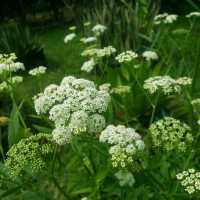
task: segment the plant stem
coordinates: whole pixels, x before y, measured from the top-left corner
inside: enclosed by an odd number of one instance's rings
[[[69,197],[63,189],[59,184],[57,181],[57,180],[54,174],[55,166],[56,155],[58,146],[56,145],[54,149],[53,158],[51,168],[51,179],[53,183],[60,192],[61,193],[64,195],[66,200],[70,198]]]

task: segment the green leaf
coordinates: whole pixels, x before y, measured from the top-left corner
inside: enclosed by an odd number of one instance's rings
[[[130,80],[130,73],[127,67],[128,66],[122,66],[121,69],[122,76],[128,81]]]
[[[9,146],[11,146],[16,143],[22,138],[24,137],[25,131],[23,127],[21,126],[20,121],[19,115],[19,111],[17,107],[16,103],[13,102],[12,109],[9,120],[8,129],[8,142]]]

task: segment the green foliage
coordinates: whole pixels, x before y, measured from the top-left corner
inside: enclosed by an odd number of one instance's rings
[[[104,46],[110,44],[119,50],[132,49],[136,50],[140,50],[149,45],[150,41],[150,37],[152,33],[152,21],[153,17],[157,11],[157,4],[147,0],[143,1],[137,1],[134,3],[131,1],[122,0],[118,2],[113,0],[109,1],[102,1],[102,3],[99,7],[97,6],[91,11],[86,9],[85,16],[85,21],[91,21],[94,23],[100,23],[105,25],[109,28],[103,38],[102,42]],[[122,18],[124,20],[118,20]]]
[[[19,60],[23,62],[26,66],[27,69],[32,68],[34,64],[42,62],[44,62],[44,59],[43,48],[39,42],[38,43],[37,38],[30,29],[26,26],[20,25],[16,23],[12,23],[5,25],[1,25],[0,32],[0,52],[3,53],[10,53],[15,52]]]
[[[98,60],[97,66],[91,74],[80,73],[80,67],[84,59],[80,55],[85,46],[79,43],[81,33],[77,33],[76,39],[67,45],[63,43],[65,31],[58,29],[51,29],[46,32],[39,32],[40,39],[46,46],[44,50],[49,67],[46,74],[40,79],[41,83],[32,77],[25,77],[25,83],[17,88],[12,98],[13,103],[9,121],[8,132],[5,127],[0,127],[8,136],[9,148],[5,164],[0,164],[0,198],[7,200],[25,199],[60,200],[135,200],[200,200],[199,192],[188,195],[176,179],[176,174],[190,168],[199,168],[199,156],[200,150],[199,146],[200,132],[199,123],[200,115],[192,100],[199,97],[199,67],[200,41],[198,37],[199,27],[198,21],[179,17],[180,21],[170,24],[153,25],[152,20],[158,9],[150,5],[148,0],[142,0],[134,2],[121,0],[122,1],[107,1],[86,15],[93,23],[104,23],[107,27],[107,32],[101,37],[101,41],[96,43],[97,48],[102,48],[107,45],[113,44],[119,54],[123,49],[133,49],[138,54],[137,58],[128,63],[117,63],[114,53],[110,58],[103,58]],[[73,137],[71,143],[61,146],[55,145],[51,136],[54,125],[46,116],[35,116],[31,98],[48,84],[60,82],[64,75],[74,75],[94,80],[96,84],[105,83],[111,83],[112,101],[106,114],[107,124],[122,124],[128,127],[133,127],[140,135],[145,145],[144,165],[140,171],[134,171],[135,166],[129,165],[124,169],[113,167],[109,153],[109,145],[98,142],[101,133],[80,135]],[[161,91],[151,94],[143,88],[145,79],[155,76],[164,76],[169,75],[175,80],[183,76],[191,77],[193,81],[190,87],[183,88],[180,93],[165,94]],[[134,180],[131,184],[122,185],[116,175],[121,169],[129,172]],[[151,50],[157,52],[159,59],[148,61],[141,54],[146,50]],[[27,127],[36,132],[40,131],[45,133],[28,137]],[[126,133],[119,131],[119,141],[123,144]],[[170,115],[170,122],[162,121]],[[155,148],[155,142],[159,142],[160,148]],[[189,142],[184,143],[184,150],[181,145],[185,140]],[[156,137],[152,141],[152,131]],[[136,165],[140,162],[136,159]],[[113,142],[112,136],[109,141]],[[137,153],[136,158],[141,156]],[[24,102],[19,104],[14,102]],[[164,147],[168,151],[163,151]],[[165,88],[165,84],[161,84]]]

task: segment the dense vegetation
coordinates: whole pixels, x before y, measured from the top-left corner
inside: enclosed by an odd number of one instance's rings
[[[185,0],[182,4],[171,1],[150,1],[146,0],[130,1],[91,1],[88,5],[86,1],[31,1],[28,9],[23,0],[9,6],[9,0],[2,8],[3,12],[14,9],[14,13],[8,12],[1,16],[2,23],[0,29],[0,165],[0,199],[11,200],[65,200],[169,200],[200,200],[200,170],[199,166],[200,116],[200,75],[199,71],[200,63],[200,12],[199,1]],[[43,15],[38,24],[38,13],[47,13],[47,19]],[[56,20],[61,22],[52,27],[49,25]],[[43,27],[48,20],[48,27]],[[53,9],[53,20],[50,16]],[[70,9],[75,12],[70,13]]]

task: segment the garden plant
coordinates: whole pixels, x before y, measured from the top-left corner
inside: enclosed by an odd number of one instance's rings
[[[74,60],[80,60],[81,64],[78,73],[60,73],[57,79],[48,80],[48,85],[42,81],[49,75],[50,67],[38,65],[32,69],[16,56],[16,52],[9,52],[10,40],[5,52],[0,55],[0,101],[3,105],[0,109],[0,199],[11,200],[139,200],[200,200],[200,95],[199,91],[200,47],[200,12],[196,11],[181,16],[164,12],[158,14],[159,8],[152,6],[149,13],[144,0],[134,7],[125,1],[121,2],[126,9],[115,10],[115,5],[105,3],[103,11],[97,9],[85,15],[80,25],[68,26],[65,31],[66,35],[59,40],[69,49],[69,54],[73,54],[72,48],[78,45],[78,54]],[[108,16],[109,9],[122,16],[126,13],[127,18],[117,23],[116,16]],[[31,45],[31,49],[36,52],[41,50],[39,46]],[[33,86],[33,90],[29,91],[25,84],[29,82]],[[21,90],[26,92],[30,95],[25,99]]]

